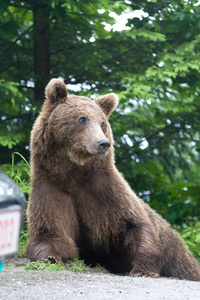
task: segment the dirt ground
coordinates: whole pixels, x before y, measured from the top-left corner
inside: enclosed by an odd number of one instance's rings
[[[67,299],[96,300],[115,299],[120,300],[128,299],[143,300],[148,299],[159,300],[166,299],[173,300],[177,299],[192,300],[200,300],[200,282],[195,282],[164,278],[152,279],[154,278],[133,278],[126,276],[115,275],[100,269],[91,269],[81,272],[68,270],[56,271],[31,271],[24,268],[27,263],[26,259],[17,258],[6,263],[0,275],[0,300],[13,300],[34,299],[47,300],[54,299],[59,300]]]

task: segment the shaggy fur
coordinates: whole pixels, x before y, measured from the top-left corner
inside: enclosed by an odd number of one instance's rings
[[[34,124],[31,137],[31,174],[32,190],[29,201],[28,210],[28,219],[30,238],[27,248],[27,257],[34,261],[51,258],[60,263],[71,257],[78,256],[90,264],[100,263],[113,272],[140,276],[145,275],[156,277],[163,276],[200,281],[200,270],[199,265],[167,222],[146,204],[137,197],[115,167],[112,132],[107,118],[118,104],[118,97],[113,93],[100,97],[93,101],[88,98],[72,95],[68,96],[66,86],[61,80],[52,79],[46,88],[46,99],[41,113]]]

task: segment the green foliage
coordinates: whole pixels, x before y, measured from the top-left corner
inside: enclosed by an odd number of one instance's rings
[[[30,186],[29,182],[30,170],[30,165],[27,161],[20,153],[16,152],[14,152],[12,156],[12,172],[11,174],[13,179],[20,187],[24,193],[29,194],[31,189]],[[22,160],[20,164],[19,162],[16,166],[14,162],[15,156],[15,155],[19,155]]]
[[[62,265],[57,263],[52,263],[52,261],[48,260],[42,260],[44,261],[32,262],[29,261],[25,267],[26,270],[30,270],[41,271],[41,270],[56,271],[64,270],[67,268]],[[84,271],[88,269],[89,267],[84,264],[84,261],[77,259],[79,258],[74,258],[74,259],[70,261],[69,269],[73,271],[83,272]]]
[[[3,172],[13,180],[22,190],[25,194],[29,194],[31,189],[30,186],[29,180],[30,172],[30,165],[24,157],[20,153],[16,152],[15,151],[12,155],[12,163],[10,164],[5,164],[0,166],[1,171]],[[17,163],[15,163],[15,156],[17,156],[21,158],[21,159],[22,160]]]
[[[84,261],[82,260],[77,259],[79,258],[74,258],[72,261],[72,263],[69,268],[70,270],[75,271],[82,272],[88,269],[89,267],[85,265]]]
[[[49,271],[60,271],[65,270],[65,267],[60,264],[56,263],[52,263],[52,262],[48,260],[43,260],[45,261],[31,262],[29,261],[25,267],[25,269],[29,271],[29,270],[38,271],[48,270]]]
[[[196,224],[192,226],[189,227],[188,224],[182,224],[182,226],[176,226],[175,228],[183,239],[186,245],[192,253],[199,261],[200,263],[200,223],[197,219],[196,221]],[[192,224],[194,221],[195,220],[192,220]]]
[[[11,149],[16,145],[20,143],[24,138],[24,136],[25,132],[21,130],[21,129],[18,124],[18,120],[17,117],[20,112],[23,105],[22,103],[25,102],[24,97],[18,88],[19,84],[15,82],[9,81],[5,82],[4,80],[0,80],[0,96],[3,101],[0,108],[0,113],[2,122],[0,124],[0,130],[1,134],[0,139],[0,145],[7,147]]]
[[[18,255],[19,257],[23,257],[25,256],[25,252],[26,248],[29,238],[28,230],[27,225],[27,220],[26,217],[24,223],[23,228],[20,233],[20,236],[18,246]]]

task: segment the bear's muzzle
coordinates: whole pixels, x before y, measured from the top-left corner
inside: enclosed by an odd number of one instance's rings
[[[105,154],[109,148],[110,146],[110,142],[106,139],[102,139],[102,140],[98,142],[98,146],[99,154]]]

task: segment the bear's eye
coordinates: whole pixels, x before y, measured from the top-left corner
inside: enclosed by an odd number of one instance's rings
[[[105,125],[105,124],[104,120],[101,124],[101,128],[104,129]]]
[[[79,123],[84,124],[86,124],[88,120],[87,118],[83,116],[84,117],[80,117],[79,119]]]

